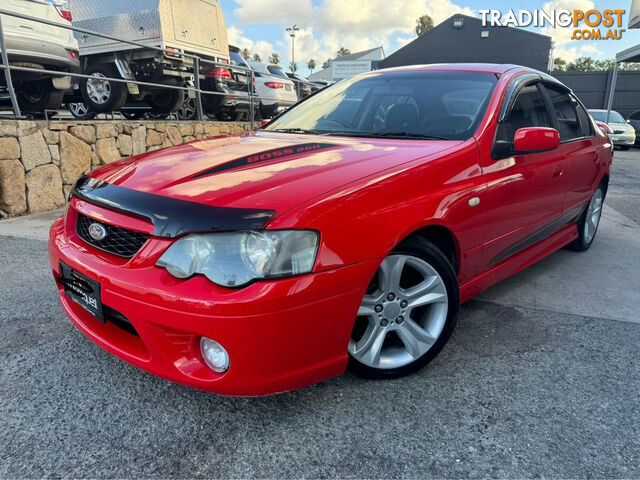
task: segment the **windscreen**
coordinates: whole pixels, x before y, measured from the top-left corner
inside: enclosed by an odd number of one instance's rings
[[[275,67],[268,66],[267,68],[270,73],[274,75],[279,76],[284,78],[289,79],[289,78],[284,72],[282,69]]]
[[[607,121],[607,112],[593,111],[589,112],[596,121],[605,122]],[[609,122],[614,123],[625,123],[624,119],[619,113],[615,111],[611,111],[610,115]]]
[[[465,140],[471,137],[483,116],[497,80],[496,74],[475,72],[413,71],[405,72],[374,73],[346,80],[327,88],[305,101],[290,109],[266,127],[266,131],[294,131],[298,133],[312,133],[342,136],[417,138],[441,140]]]

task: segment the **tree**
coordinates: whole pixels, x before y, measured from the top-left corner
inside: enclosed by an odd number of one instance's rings
[[[339,56],[343,56],[351,54],[350,50],[343,47],[342,47],[337,51],[337,55]]]
[[[250,51],[246,48],[245,48],[240,51],[241,56],[246,60],[248,60],[250,57]]]
[[[554,61],[554,71],[565,71],[566,69],[567,63],[564,59],[560,58],[555,58]]]
[[[322,65],[322,69],[326,69],[330,67],[331,63],[331,59],[327,59]]]
[[[297,64],[292,62],[291,62],[289,66],[291,72],[294,73],[297,71]]]
[[[415,31],[418,37],[423,35],[434,28],[434,24],[433,20],[429,15],[425,14],[420,17],[416,20],[416,24]]]
[[[259,62],[261,62],[261,56],[259,54],[255,53],[254,53],[252,57],[253,60]]]
[[[270,63],[275,64],[279,64],[280,62],[280,57],[278,53],[274,52],[273,52],[269,58]]]
[[[308,62],[307,66],[311,73],[313,73],[313,71],[316,67],[316,63],[314,59],[310,59]]]

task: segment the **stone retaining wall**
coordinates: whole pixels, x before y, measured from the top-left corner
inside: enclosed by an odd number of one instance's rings
[[[212,122],[151,122],[147,121],[81,122],[9,121],[3,119],[0,123],[0,218],[10,216],[47,211],[63,206],[74,183],[82,175],[101,165],[108,164],[128,156],[211,136],[240,134],[250,128],[248,123]]]

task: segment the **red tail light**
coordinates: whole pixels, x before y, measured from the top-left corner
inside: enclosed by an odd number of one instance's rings
[[[165,49],[169,51],[170,52],[166,52],[166,56],[171,57],[177,57],[179,56],[177,52],[178,52],[178,50],[172,47],[168,47]],[[172,53],[175,52],[177,53]]]
[[[67,49],[67,51],[72,59],[74,60],[78,58],[78,52],[71,50]]]
[[[612,134],[613,132],[609,126],[606,123],[602,122],[596,122],[599,127],[604,131],[609,134]]]
[[[284,88],[284,84],[280,82],[265,82],[265,86],[276,89]]]
[[[232,78],[231,73],[229,70],[221,67],[217,67],[210,72],[206,74],[206,78],[223,78],[230,79]]]
[[[66,20],[70,22],[72,22],[72,15],[70,11],[69,10],[65,10],[58,6],[54,5],[59,15]]]

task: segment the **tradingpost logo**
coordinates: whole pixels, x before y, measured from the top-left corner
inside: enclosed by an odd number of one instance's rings
[[[620,40],[625,30],[623,26],[623,16],[626,11],[621,9],[591,10],[524,10],[515,11],[512,9],[503,14],[500,10],[479,10],[484,26],[498,26],[526,28],[531,27],[573,28],[571,40]],[[638,10],[640,6],[640,0],[633,0],[632,9]],[[640,17],[636,20],[640,24]]]

